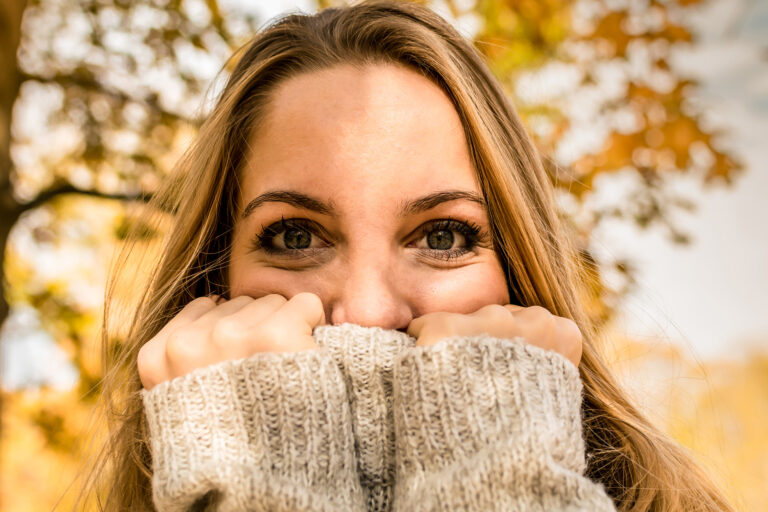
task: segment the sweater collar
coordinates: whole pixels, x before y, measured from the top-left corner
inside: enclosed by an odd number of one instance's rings
[[[403,332],[379,327],[368,327],[350,323],[344,323],[337,325],[324,325],[316,327],[312,333],[318,345],[332,349],[340,349],[345,351],[354,348],[362,350],[402,349],[416,345],[416,339]]]

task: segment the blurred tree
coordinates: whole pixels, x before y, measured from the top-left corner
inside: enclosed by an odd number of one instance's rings
[[[68,484],[82,452],[78,437],[99,392],[98,336],[102,289],[112,249],[133,225],[134,205],[150,196],[189,141],[206,109],[204,94],[228,56],[256,30],[253,14],[221,11],[216,0],[137,1],[119,0],[5,0],[0,7],[0,66],[0,259],[4,280],[0,303],[0,324],[8,316],[8,303],[31,305],[39,311],[43,327],[54,337],[79,371],[80,381],[74,391],[1,391],[7,408],[3,412],[0,464],[4,467],[0,500],[6,508],[16,510],[49,509]]]
[[[578,241],[584,267],[592,283],[583,296],[592,317],[600,324],[607,322],[634,283],[634,264],[628,260],[596,261],[590,249],[591,233],[606,219],[617,218],[643,228],[662,226],[674,243],[687,244],[690,236],[676,225],[674,216],[678,209],[693,210],[696,205],[667,186],[668,177],[685,173],[705,185],[731,183],[743,166],[718,144],[721,131],[703,124],[701,108],[695,105],[698,82],[677,73],[671,64],[673,52],[681,46],[695,44],[694,34],[682,24],[688,7],[703,4],[705,0],[651,0],[647,1],[571,0],[448,0],[447,4],[453,18],[474,30],[475,44],[503,84],[542,151],[546,168],[560,196],[563,216]],[[632,181],[631,189],[603,205],[591,199],[595,183],[602,178],[603,182]],[[602,278],[611,273],[611,286]]]
[[[18,93],[20,80],[20,73],[17,67],[16,54],[21,32],[21,21],[26,2],[22,1],[11,2],[3,2],[0,6],[0,67],[3,71],[0,80],[0,270],[3,269],[4,246],[11,228],[16,219],[14,215],[17,208],[17,201],[13,194],[10,178],[10,173],[12,166],[10,154],[11,136],[11,112]],[[4,294],[0,294],[0,322],[5,319],[8,313],[8,306]]]
[[[224,18],[216,1],[98,1],[35,0],[4,2],[1,23],[11,29],[2,33],[9,38],[2,50],[4,69],[11,72],[2,74],[2,145],[0,149],[0,193],[3,222],[0,243],[5,247],[9,230],[26,211],[50,204],[52,199],[66,194],[121,199],[142,199],[151,194],[191,135],[205,109],[200,107],[203,94],[227,57],[255,29],[253,17],[243,13]],[[8,309],[3,299],[0,320],[4,319]]]
[[[35,399],[10,397],[3,421],[3,461],[9,468],[0,495],[10,509],[23,510],[10,492],[47,487],[41,473],[19,471],[34,442],[70,462],[79,411],[89,408],[98,392],[100,372],[94,358],[100,304],[83,300],[85,280],[73,286],[74,272],[42,277],[32,253],[61,250],[64,238],[76,238],[99,254],[92,261],[106,263],[110,248],[122,238],[132,221],[131,205],[151,195],[189,141],[206,112],[221,83],[214,79],[227,57],[257,29],[256,17],[213,0],[5,0],[0,6],[0,220],[0,266],[4,271],[4,294],[0,294],[0,324],[8,314],[7,302],[33,305],[41,314],[42,322],[75,363],[81,378],[76,393],[40,393]],[[428,4],[444,10],[475,43],[505,87],[545,156],[546,166],[561,199],[562,215],[579,241],[584,268],[592,280],[583,297],[594,320],[605,324],[632,282],[632,261],[597,262],[589,249],[590,234],[605,218],[620,218],[643,227],[665,225],[674,241],[685,243],[688,236],[676,227],[671,216],[677,208],[692,208],[691,203],[669,191],[664,178],[686,172],[704,182],[731,181],[740,165],[717,145],[717,131],[705,128],[692,101],[698,84],[675,73],[669,55],[677,45],[696,43],[681,21],[687,7],[703,0],[649,0],[645,2],[594,0],[449,0]],[[589,202],[595,181],[629,175],[634,181],[632,193],[600,208]],[[583,130],[600,126],[601,142],[581,151],[573,151]],[[620,284],[606,285],[606,273],[622,275]],[[103,274],[92,271],[92,284],[103,285]],[[105,202],[84,201],[83,196],[113,200]],[[553,76],[555,92],[545,92]],[[31,492],[20,492],[28,502]],[[335,3],[319,0],[320,7]],[[23,429],[37,429],[35,436]]]

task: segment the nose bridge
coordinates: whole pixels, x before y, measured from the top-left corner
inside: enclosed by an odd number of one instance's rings
[[[339,286],[336,299],[332,305],[331,322],[337,324],[347,322],[370,327],[376,326],[388,329],[405,328],[412,318],[410,306],[407,299],[408,290],[402,289],[390,253],[385,251],[358,250],[349,253],[338,280]]]

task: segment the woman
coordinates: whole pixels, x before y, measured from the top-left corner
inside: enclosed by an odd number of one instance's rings
[[[128,343],[112,366],[106,393],[112,398],[124,396],[110,455],[116,467],[105,508],[175,510],[337,510],[486,509],[516,510],[730,510],[721,495],[682,450],[656,430],[630,404],[594,351],[595,334],[577,301],[579,273],[574,252],[560,226],[550,185],[531,141],[501,89],[470,44],[430,10],[410,3],[375,2],[283,18],[262,31],[243,49],[221,98],[179,167],[182,178],[157,201],[176,214],[161,261],[133,320]]]

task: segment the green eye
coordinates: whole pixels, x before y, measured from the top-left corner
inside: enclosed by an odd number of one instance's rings
[[[441,250],[448,250],[453,246],[454,240],[453,232],[446,230],[437,230],[432,232],[428,235],[427,239],[430,249]]]
[[[442,260],[451,260],[473,251],[481,239],[481,228],[475,224],[448,218],[426,223],[420,230],[420,236],[426,238],[426,247],[421,248],[431,257]],[[453,247],[458,238],[460,243],[458,247]]]
[[[309,247],[312,235],[308,231],[300,229],[290,229],[284,232],[284,241],[287,248],[292,249],[304,249]]]
[[[283,219],[266,227],[252,240],[252,249],[256,251],[260,250],[275,256],[302,258],[331,246],[322,235],[323,230],[312,221],[305,219]],[[485,240],[480,227],[474,224],[448,218],[424,223],[417,232],[418,241],[425,239],[426,247],[415,246],[431,258],[443,260],[450,260],[472,252],[481,240]],[[312,247],[313,243],[322,243],[319,247]],[[458,243],[458,247],[453,246]]]
[[[310,221],[306,219],[284,219],[272,224],[262,230],[252,242],[253,250],[262,250],[269,254],[284,255],[289,256],[303,254],[318,248],[311,247],[314,237],[325,243],[320,234],[321,230]],[[282,235],[282,242],[278,239]]]

